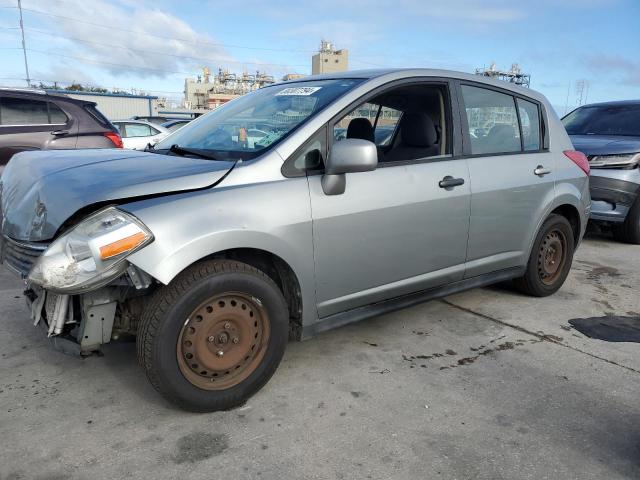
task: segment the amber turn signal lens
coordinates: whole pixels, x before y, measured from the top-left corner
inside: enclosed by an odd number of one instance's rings
[[[103,246],[99,248],[101,259],[104,260],[113,257],[133,249],[134,248],[139,245],[147,239],[147,235],[143,232],[139,232],[132,235]]]

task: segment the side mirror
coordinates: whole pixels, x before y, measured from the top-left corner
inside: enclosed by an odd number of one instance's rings
[[[326,195],[338,195],[344,193],[346,185],[345,173],[350,173],[371,171],[376,169],[378,163],[377,148],[375,144],[369,141],[361,139],[345,139],[334,143],[325,164],[325,172],[321,182],[323,190]]]

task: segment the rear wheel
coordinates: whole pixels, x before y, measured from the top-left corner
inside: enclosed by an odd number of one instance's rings
[[[614,228],[614,235],[617,240],[633,244],[640,244],[640,196],[639,196],[632,207],[629,211],[623,224]]]
[[[564,283],[571,267],[574,251],[574,237],[572,227],[565,217],[553,213],[543,224],[535,240],[524,276],[514,281],[517,288],[523,292],[533,296],[543,297],[555,293]]]
[[[201,263],[189,268],[168,285],[155,293],[143,315],[138,334],[138,356],[153,386],[169,400],[183,408],[195,411],[211,411],[228,409],[242,404],[265,384],[274,373],[283,355],[288,336],[288,310],[281,292],[271,279],[262,272],[244,263],[225,260],[214,260]]]

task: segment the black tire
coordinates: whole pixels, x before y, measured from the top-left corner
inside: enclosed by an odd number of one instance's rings
[[[524,276],[515,280],[514,284],[518,290],[531,296],[542,297],[555,293],[563,284],[571,268],[575,246],[574,233],[569,221],[561,215],[552,214],[544,222],[536,236]],[[562,263],[557,266],[554,274],[549,276],[545,261],[549,253],[549,242],[562,242]]]
[[[252,266],[232,260],[210,260],[193,265],[177,276],[169,285],[159,288],[152,296],[142,315],[138,331],[137,346],[138,358],[154,388],[171,402],[186,410],[201,412],[206,412],[231,409],[242,404],[265,385],[277,368],[283,356],[288,338],[288,308],[281,292],[271,278]],[[198,306],[205,304],[217,294],[227,294],[224,292],[235,292],[256,300],[265,313],[264,317],[268,322],[268,338],[261,347],[262,355],[248,376],[235,385],[219,390],[206,390],[197,386],[184,375],[178,360],[182,346],[178,344],[190,316]]]
[[[614,227],[613,232],[616,239],[623,242],[637,245],[640,244],[640,195],[634,203],[632,207],[629,211],[623,224],[618,226]]]

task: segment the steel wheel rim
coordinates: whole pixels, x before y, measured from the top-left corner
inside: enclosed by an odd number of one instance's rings
[[[553,285],[562,274],[566,262],[567,242],[565,234],[559,230],[555,229],[547,233],[543,239],[540,248],[538,258],[538,270],[540,279],[544,285]]]
[[[182,328],[177,341],[177,357],[179,368],[187,381],[199,388],[206,390],[224,390],[239,384],[254,372],[264,357],[268,344],[270,332],[268,315],[260,300],[247,294],[236,292],[227,292],[222,294],[213,296],[201,304],[189,315]]]

